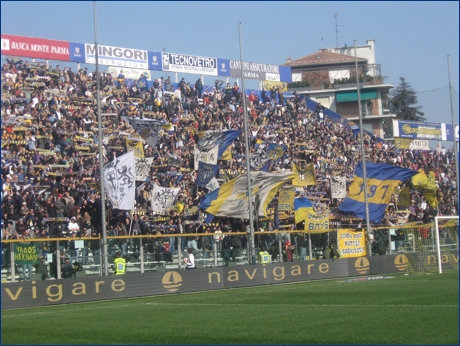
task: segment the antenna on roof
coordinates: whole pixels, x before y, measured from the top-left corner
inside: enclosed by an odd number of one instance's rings
[[[336,31],[335,29],[336,35],[336,48],[340,47],[338,45],[338,31],[337,18],[338,14],[336,12],[335,15],[335,27]]]
[[[321,49],[323,49],[323,43],[324,37],[322,37],[321,40]]]

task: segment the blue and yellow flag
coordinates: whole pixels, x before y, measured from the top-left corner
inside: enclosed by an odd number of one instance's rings
[[[127,152],[134,151],[135,156],[139,158],[144,158],[144,149],[142,141],[137,141],[129,140],[127,137],[126,140]]]
[[[385,210],[396,187],[418,173],[414,170],[383,164],[366,163],[367,175],[367,192],[369,211],[369,220],[375,223],[380,223],[384,215]],[[361,218],[366,219],[365,206],[364,187],[363,170],[361,161],[356,167],[354,175],[354,180],[349,189],[348,195],[340,205],[339,210],[346,213],[352,213]]]
[[[204,187],[210,182],[212,178],[216,176],[219,170],[219,165],[217,164],[215,165],[202,162],[199,162],[198,168],[197,181],[196,179],[197,186],[201,186]]]
[[[295,222],[296,224],[305,221],[309,213],[315,215],[316,213],[314,210],[313,205],[309,199],[305,197],[301,197],[299,198],[295,198],[294,201],[294,212]]]
[[[279,159],[283,156],[286,149],[286,146],[273,143],[270,143],[268,147],[268,155],[271,160],[275,161]]]
[[[434,172],[432,171],[429,172],[428,177],[423,171],[412,177],[411,181],[414,188],[421,193],[422,193],[430,207],[434,208],[438,208],[438,203],[436,193],[437,195],[437,187]]]

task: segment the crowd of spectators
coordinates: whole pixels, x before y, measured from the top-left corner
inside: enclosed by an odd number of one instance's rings
[[[79,237],[101,236],[101,201],[98,189],[101,162],[105,164],[126,152],[125,138],[134,134],[131,125],[122,120],[122,116],[161,119],[175,126],[163,134],[154,149],[146,145],[145,156],[155,158],[147,182],[136,182],[136,209],[145,211],[134,218],[128,211],[113,210],[107,202],[108,235],[145,234],[164,234],[163,241],[148,241],[146,251],[155,252],[160,247],[175,252],[178,244],[167,234],[184,233],[204,233],[207,228],[214,234],[209,240],[218,242],[221,249],[245,247],[247,241],[245,236],[228,241],[216,232],[245,231],[243,220],[227,218],[216,219],[211,226],[197,222],[199,198],[208,190],[196,187],[197,174],[194,170],[194,146],[198,139],[198,132],[207,130],[244,129],[243,96],[246,100],[249,121],[250,153],[265,148],[272,142],[287,146],[286,153],[269,167],[269,171],[287,171],[294,162],[302,168],[313,162],[317,185],[304,188],[302,193],[336,213],[341,200],[330,198],[330,176],[344,176],[351,182],[355,165],[361,161],[360,138],[351,131],[325,116],[321,104],[315,109],[308,109],[302,96],[295,93],[292,98],[285,97],[282,89],[265,90],[244,95],[238,85],[216,81],[213,87],[205,87],[200,79],[193,83],[183,80],[174,84],[169,77],[155,79],[151,88],[138,85],[137,81],[127,81],[122,74],[115,76],[103,71],[100,78],[103,135],[107,140],[102,161],[98,154],[98,141],[95,73],[85,68],[74,72],[71,68],[13,60],[3,64],[1,73],[2,93],[2,238],[22,237],[28,229],[31,237]],[[411,191],[412,205],[403,217],[396,203],[392,201],[383,222],[395,223],[406,215],[406,221],[430,222],[434,215],[458,215],[455,170],[456,159],[452,150],[417,151],[397,149],[389,142],[378,141],[376,136],[366,134],[364,141],[367,162],[384,163],[419,170],[434,171],[438,188],[439,208],[433,211],[419,192]],[[166,187],[181,187],[178,201],[183,207],[164,215],[153,215],[150,205],[153,183]],[[246,165],[244,132],[232,145],[232,159],[219,161],[221,169],[218,178],[245,172]],[[181,244],[196,249],[208,249],[208,239],[183,237]],[[117,246],[123,254],[127,254],[128,240],[115,240],[110,244]],[[85,242],[86,251],[96,253],[100,250],[96,242]],[[168,164],[170,156],[175,154],[182,158],[180,165]],[[341,222],[350,216],[338,215],[334,221]],[[129,246],[136,251],[136,241],[131,241]],[[66,251],[74,251],[70,241]],[[42,251],[51,251],[41,244]]]

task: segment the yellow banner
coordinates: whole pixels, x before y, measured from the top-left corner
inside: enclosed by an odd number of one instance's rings
[[[292,185],[297,186],[305,186],[316,185],[316,180],[314,172],[313,164],[309,164],[305,169],[300,169],[297,165],[293,163],[292,168],[293,172],[298,173],[297,177],[296,178],[292,180]]]
[[[293,208],[294,199],[295,195],[295,191],[286,191],[282,190],[279,192],[278,205],[278,210],[281,211],[291,211]]]
[[[268,90],[272,89],[274,88],[278,90],[279,87],[282,87],[284,92],[287,92],[287,88],[288,84],[284,82],[271,81],[265,80],[266,81],[262,81],[262,85],[263,89]]]
[[[410,146],[412,142],[412,139],[402,138],[395,138],[394,140],[395,146],[396,148],[403,149],[408,149]]]
[[[222,155],[223,156],[219,159],[222,160],[230,160],[232,159],[232,155],[231,148],[229,145]]]
[[[328,211],[320,215],[315,215],[311,213],[307,213],[305,221],[305,231],[307,231],[314,234],[317,233],[324,233],[329,232],[329,213]]]
[[[135,156],[140,158],[144,158],[144,150],[143,143],[140,141],[132,141],[128,139],[126,139],[127,151],[128,152],[134,151]]]
[[[345,258],[362,257],[367,255],[365,231],[364,229],[361,231],[355,231],[347,229],[338,229],[338,235],[337,233],[338,241],[338,248],[342,254],[342,257]]]
[[[411,202],[410,195],[410,191],[409,187],[404,187],[406,188],[401,189],[398,196],[398,206],[403,207],[405,208],[410,206]]]

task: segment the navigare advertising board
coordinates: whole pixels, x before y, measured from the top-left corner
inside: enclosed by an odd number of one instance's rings
[[[446,133],[446,124],[442,123],[418,122],[414,121],[394,120],[393,121],[394,137],[405,138],[417,139],[440,140],[447,140]]]
[[[111,66],[142,69],[148,69],[149,66],[148,61],[148,55],[146,50],[134,49],[110,46],[98,45],[98,56],[99,64]],[[95,48],[95,44],[85,44],[85,62],[89,64],[96,64]]]
[[[197,74],[217,76],[218,74],[218,65],[217,58],[196,56],[192,55],[170,53],[162,52],[162,71],[185,73],[192,73]]]
[[[1,55],[14,56],[36,58],[50,60],[69,61],[69,42],[29,37],[5,34],[1,34]]]

